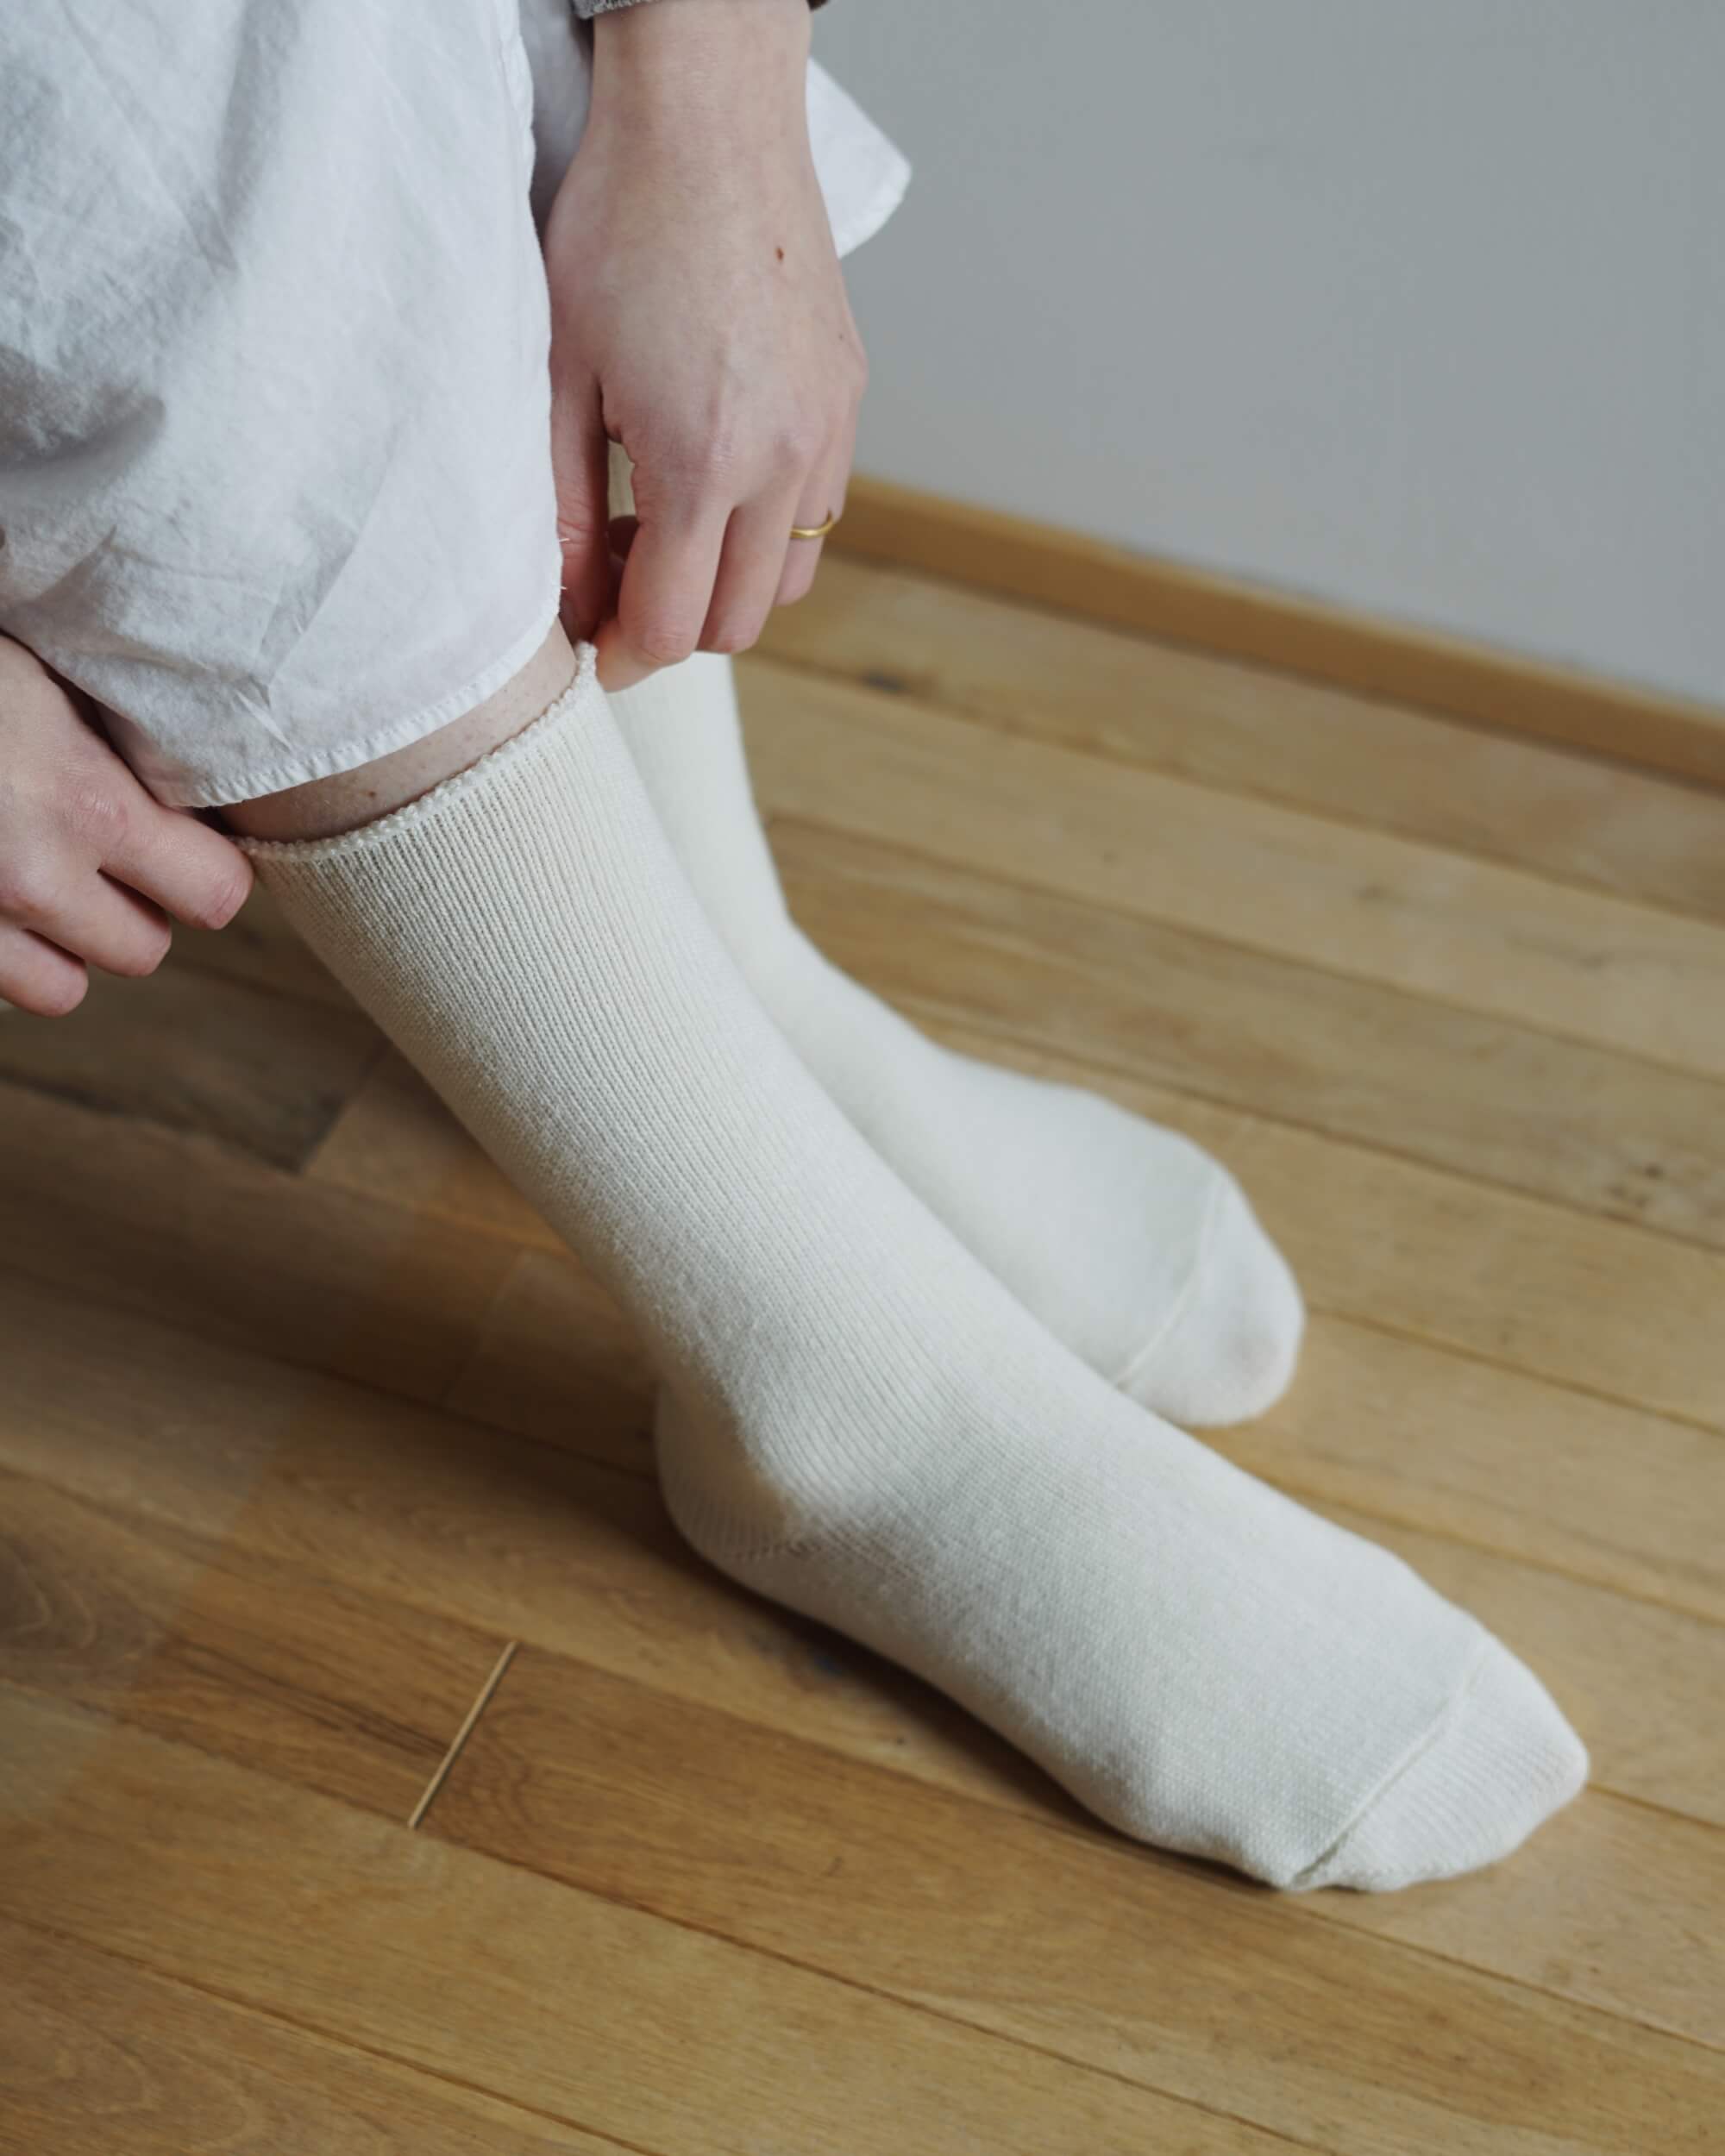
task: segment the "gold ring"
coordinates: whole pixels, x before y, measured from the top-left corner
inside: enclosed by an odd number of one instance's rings
[[[829,511],[824,522],[817,525],[807,527],[792,526],[789,536],[793,541],[814,541],[822,539],[834,529],[840,519],[837,512]]]

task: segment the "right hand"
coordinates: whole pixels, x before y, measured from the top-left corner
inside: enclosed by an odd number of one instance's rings
[[[235,915],[252,887],[251,864],[236,847],[194,816],[162,806],[80,712],[72,697],[25,647],[0,636],[0,999],[39,1016],[65,1016],[83,1001],[90,968],[135,977],[153,973],[170,948],[169,917],[191,926],[217,930]]]
[[[807,592],[822,548],[791,535],[842,511],[866,368],[809,142],[806,106],[810,12],[804,0],[660,0],[597,16],[593,98],[586,128],[549,216],[543,251],[551,307],[552,454],[569,633],[597,642],[599,681],[621,690],[695,651],[739,652],[755,642],[773,609]],[[606,437],[620,442],[631,461],[634,511],[614,615],[609,616],[612,530],[607,519]]]

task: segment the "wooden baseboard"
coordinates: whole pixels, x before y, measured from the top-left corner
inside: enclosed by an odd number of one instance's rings
[[[1133,552],[1059,529],[858,475],[850,481],[840,545],[850,553],[953,579],[1109,624],[1510,731],[1529,734],[1725,788],[1725,709],[1347,611]]]

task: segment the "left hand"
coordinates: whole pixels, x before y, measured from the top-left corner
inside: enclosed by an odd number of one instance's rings
[[[596,18],[594,94],[586,132],[548,220],[544,249],[552,304],[553,455],[564,561],[565,624],[575,636],[598,636],[601,680],[619,689],[699,649],[736,653],[756,642],[773,606],[801,598],[812,580],[821,547],[789,535],[842,511],[866,372],[809,146],[806,117],[807,0],[656,0]],[[636,522],[612,618],[605,448],[618,440],[634,464]]]

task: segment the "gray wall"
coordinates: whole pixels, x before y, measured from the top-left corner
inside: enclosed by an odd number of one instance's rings
[[[817,18],[819,56],[911,155],[918,174],[898,218],[850,265],[875,377],[858,457],[861,469],[1277,586],[1714,699],[1725,699],[1725,14],[1718,0],[837,0]]]

